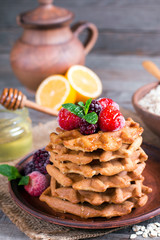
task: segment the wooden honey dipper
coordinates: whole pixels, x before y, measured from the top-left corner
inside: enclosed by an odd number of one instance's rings
[[[37,104],[36,103],[29,100],[27,98],[22,92],[17,89],[9,88],[4,88],[4,89],[0,97],[0,104],[1,104],[6,108],[10,110],[14,110],[23,108],[24,107],[32,108],[32,109],[49,114],[50,115],[57,116],[59,111],[53,110],[49,108],[44,107]]]

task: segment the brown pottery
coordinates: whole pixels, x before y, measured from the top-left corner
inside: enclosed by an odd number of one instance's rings
[[[52,4],[53,0],[38,0],[40,6],[31,11],[20,14],[17,18],[17,23],[25,29],[21,37],[16,42],[11,52],[10,58],[12,69],[19,81],[29,89],[35,91],[42,80],[53,74],[64,74],[71,65],[78,64],[84,65],[85,61],[85,57],[93,47],[98,37],[98,32],[96,27],[94,24],[87,22],[78,23],[70,28],[70,24],[74,17],[73,13],[63,8],[56,7]],[[83,45],[78,37],[86,29],[88,30],[88,34]]]
[[[138,103],[140,99],[141,99],[154,88],[156,88],[158,86],[159,82],[154,82],[143,86],[136,91],[133,96],[132,101],[134,107],[137,112],[144,122],[156,135],[160,136],[160,116],[157,115],[150,112],[146,110],[140,105]]]

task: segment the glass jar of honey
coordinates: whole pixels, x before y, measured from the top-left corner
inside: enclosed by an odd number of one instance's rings
[[[31,123],[31,119],[29,118],[29,114],[27,109],[25,108],[18,110],[14,111],[10,111],[0,106],[0,162],[4,162],[14,160],[19,158],[23,156],[28,153],[31,149],[32,145],[32,138]]]

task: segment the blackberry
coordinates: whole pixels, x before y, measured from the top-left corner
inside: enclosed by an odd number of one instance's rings
[[[48,152],[49,151],[39,149],[39,150],[34,153],[33,158],[33,162],[36,170],[43,174],[47,174],[46,167],[46,165],[50,163],[50,162],[49,158],[50,156]]]
[[[80,130],[81,134],[86,135],[92,134],[96,132],[98,128],[98,123],[94,124],[91,124],[86,121],[86,120],[82,118],[80,124]]]
[[[24,170],[24,174],[27,175],[32,172],[35,171],[37,171],[43,174],[47,174],[46,167],[46,165],[50,163],[49,158],[50,155],[49,154],[46,150],[41,150],[41,149],[37,151],[33,154],[33,158],[32,161],[31,161],[25,166]]]
[[[96,112],[98,116],[99,114],[102,109],[101,104],[96,100],[92,100],[92,101],[89,107],[89,112],[88,110],[89,114],[91,112]]]
[[[29,161],[31,162],[27,163],[24,169],[24,175],[27,175],[32,172],[35,171],[35,167],[33,161]]]

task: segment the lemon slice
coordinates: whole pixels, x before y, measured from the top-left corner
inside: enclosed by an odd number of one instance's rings
[[[66,76],[74,90],[75,90],[77,94],[76,101],[85,101],[90,98],[95,98],[99,97],[102,92],[102,85],[101,81],[97,75],[90,69],[84,66],[79,65],[75,65],[71,67],[70,67],[66,74]]]
[[[67,103],[75,103],[76,97],[76,92],[72,87],[67,79],[62,75],[53,75],[49,77],[42,81],[38,88],[36,92],[35,98],[37,103],[38,104],[42,106],[57,110],[59,110],[60,109],[62,104]]]

